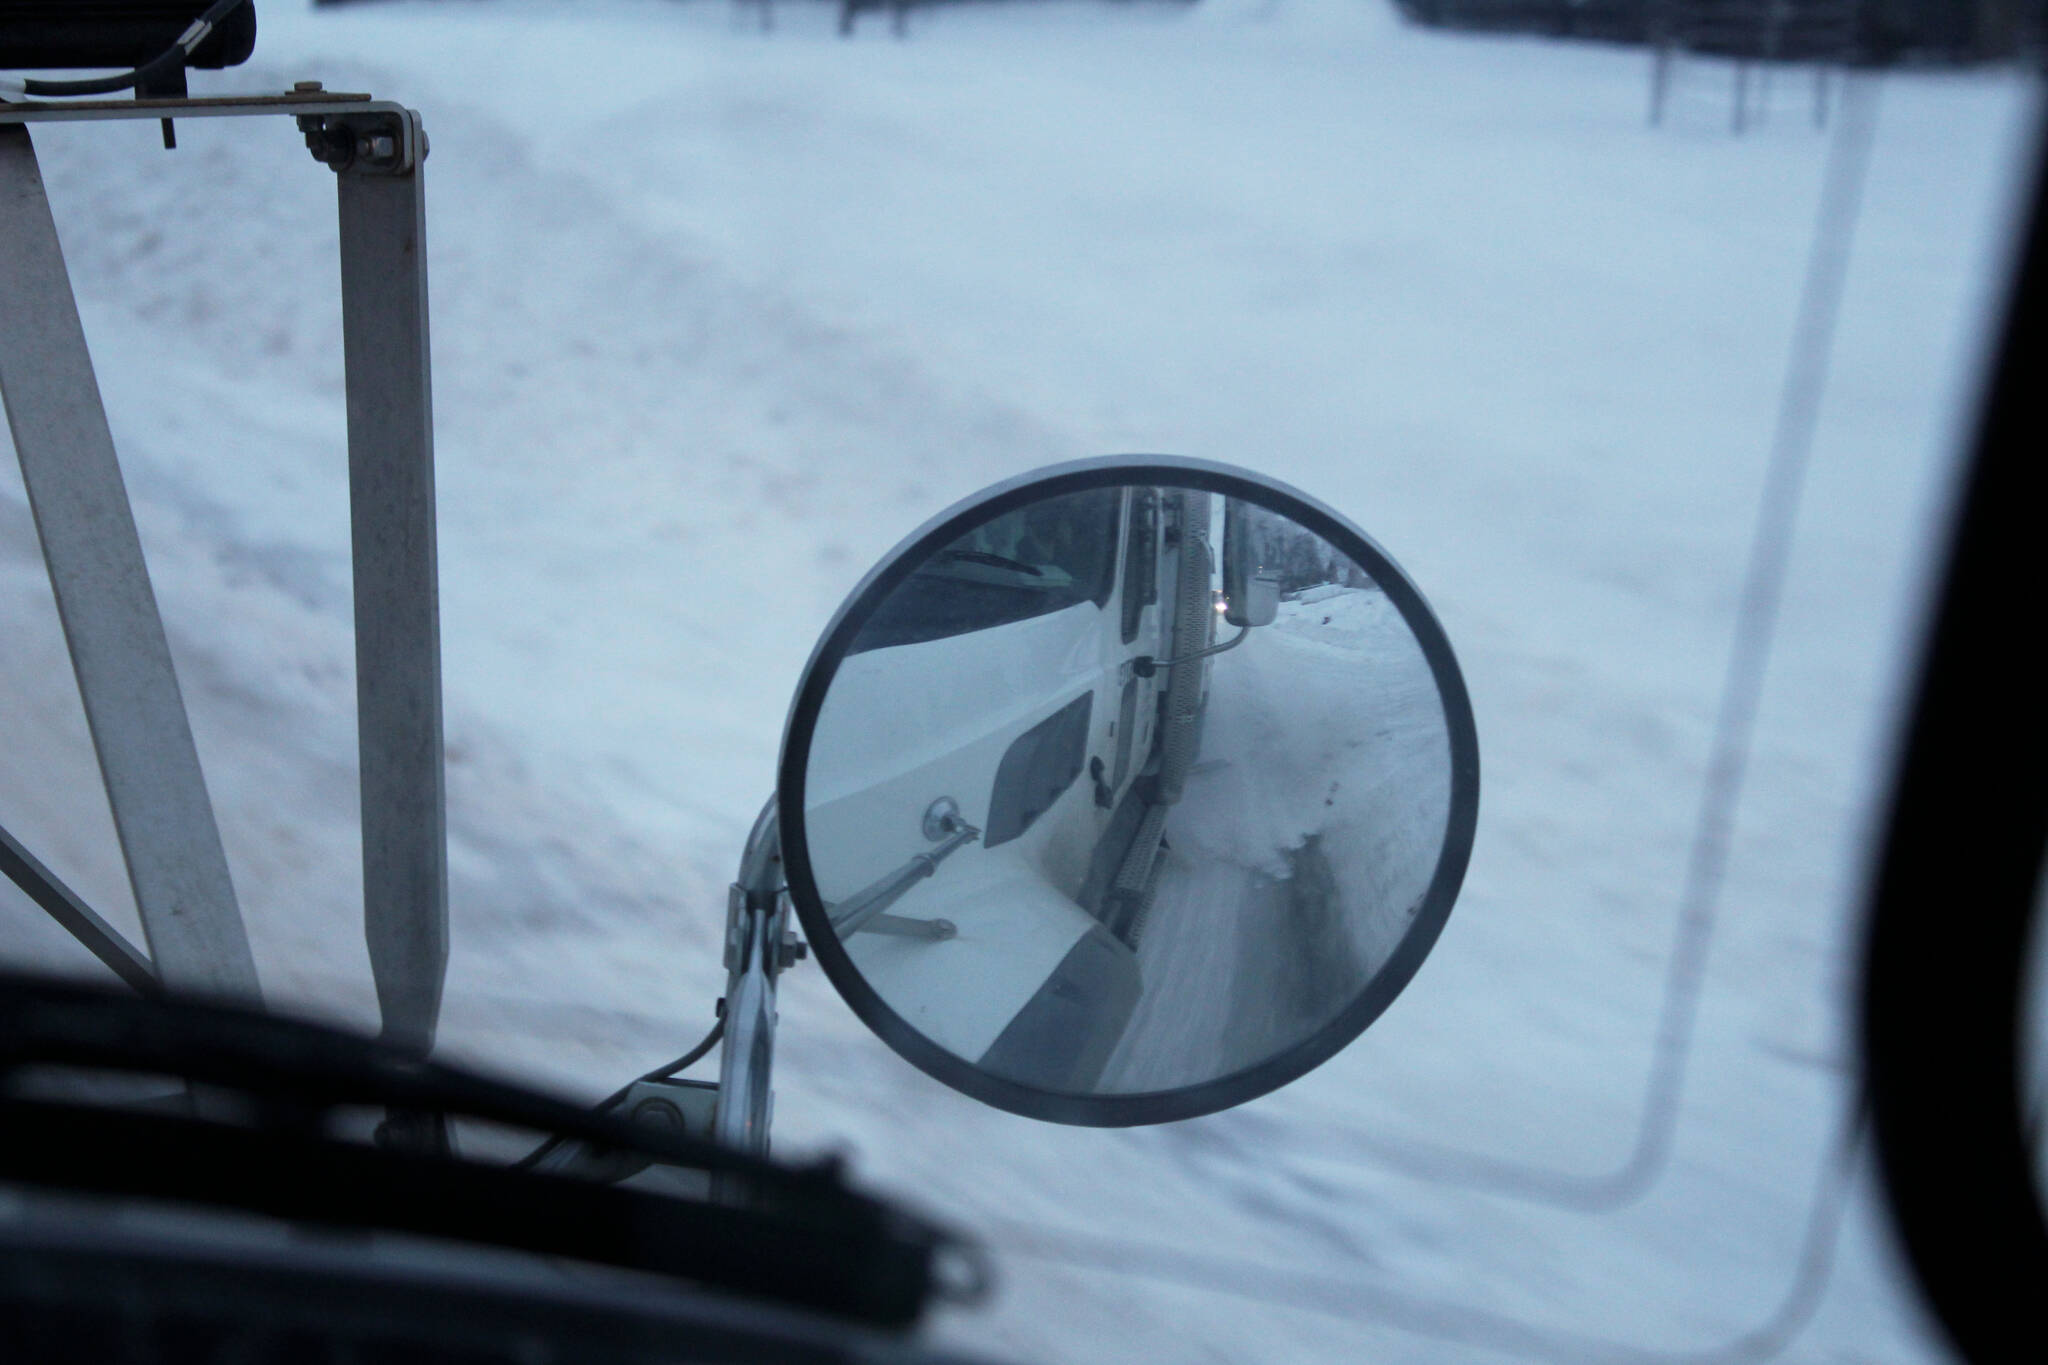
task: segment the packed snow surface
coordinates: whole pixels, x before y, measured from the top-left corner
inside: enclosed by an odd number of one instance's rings
[[[1302,487],[1360,523],[1423,585],[1461,657],[1478,719],[1484,773],[1478,839],[1461,904],[1408,992],[1353,1046],[1290,1088],[1216,1117],[1122,1132],[1051,1127],[982,1108],[924,1078],[869,1036],[809,966],[785,979],[776,1082],[779,1151],[848,1150],[860,1175],[990,1239],[1002,1278],[992,1305],[940,1317],[934,1339],[1021,1359],[1402,1362],[1710,1349],[1766,1322],[1784,1296],[1844,1088],[1853,892],[2002,246],[2032,95],[2008,75],[1884,75],[1874,154],[1672,1162],[1639,1202],[1606,1214],[1555,1209],[1380,1165],[1359,1144],[1437,1144],[1559,1173],[1611,1171],[1628,1153],[1829,136],[1812,126],[1809,76],[1779,73],[1763,124],[1731,136],[1727,66],[1681,62],[1666,124],[1648,127],[1646,53],[1410,30],[1371,0],[920,9],[901,43],[875,18],[841,42],[830,5],[781,4],[772,34],[715,1],[302,6],[277,0],[251,66],[195,78],[201,93],[319,80],[416,105],[426,121],[454,916],[442,1052],[592,1098],[696,1040],[719,993],[723,889],[771,779],[784,706],[816,631],[869,563],[924,517],[991,480],[1063,458],[1136,448],[1237,461]],[[170,155],[149,123],[38,128],[36,137],[268,998],[362,1025],[375,1013],[360,932],[346,488],[332,186],[287,121],[187,120]],[[115,922],[137,931],[24,499],[10,461],[0,467],[0,819]],[[1918,1361],[1937,1351],[1901,1282],[1865,1171],[1800,1360]],[[4,931],[14,956],[89,974],[98,967],[9,890]]]
[[[1164,1090],[1213,1079],[1264,1061],[1311,1037],[1355,1003],[1411,932],[1435,923],[1417,916],[1444,859],[1451,813],[1450,749],[1444,707],[1426,659],[1408,624],[1380,589],[1353,587],[1281,604],[1275,620],[1211,660],[1199,758],[1165,823],[1166,850],[1137,951],[1144,991],[1102,1085],[1106,1090]]]
[[[1212,661],[1200,761],[1168,826],[1179,852],[1192,857],[1221,860],[1283,881],[1293,874],[1290,857],[1314,840],[1335,881],[1335,894],[1368,975],[1384,961],[1437,870],[1450,811],[1451,768],[1445,707],[1421,647],[1389,598],[1376,588],[1346,588],[1314,602],[1283,602],[1273,623]]]

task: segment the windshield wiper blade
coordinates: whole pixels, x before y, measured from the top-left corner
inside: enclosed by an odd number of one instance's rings
[[[220,1206],[341,1227],[389,1229],[653,1271],[889,1326],[908,1325],[959,1276],[948,1273],[971,1252],[949,1233],[846,1186],[836,1163],[790,1167],[710,1142],[649,1128],[405,1054],[369,1039],[236,1007],[160,999],[41,979],[0,976],[0,1079],[54,1067],[168,1076],[248,1095],[250,1124],[226,1123],[211,1104],[206,1117],[28,1098],[0,1097],[0,1180]],[[326,1132],[334,1111],[357,1107],[474,1118],[578,1139],[598,1148],[718,1173],[731,1198],[691,1200],[466,1160],[433,1152],[368,1146]]]
[[[21,1216],[0,1221],[0,1341],[34,1343],[39,1360],[77,1365],[234,1360],[240,1365],[304,1365],[308,1360],[525,1365],[538,1361],[573,1361],[577,1365],[674,1365],[685,1359],[705,1365],[977,1365],[972,1360],[899,1334],[812,1313],[794,1306],[683,1285],[651,1285],[642,1277],[564,1274],[551,1262],[467,1264],[462,1257],[367,1256],[347,1238],[191,1237],[161,1221],[78,1219],[69,1201],[21,1200]]]
[[[810,1189],[819,1183],[819,1169],[784,1166],[699,1138],[645,1128],[516,1086],[411,1056],[375,1040],[238,1006],[171,998],[148,999],[87,985],[0,973],[0,1072],[28,1065],[55,1065],[162,1074],[249,1091],[285,1103],[324,1109],[357,1105],[480,1119],[585,1140],[597,1145],[645,1152],[664,1162],[757,1179],[770,1188]]]
[[[664,1275],[888,1326],[914,1323],[932,1294],[934,1240],[914,1234],[915,1225],[874,1201],[846,1199],[736,1203],[693,1200],[334,1139],[309,1131],[250,1128],[184,1115],[37,1100],[0,1099],[0,1177],[35,1185],[226,1208],[330,1227],[400,1232],[574,1259]]]
[[[1035,578],[1045,578],[1043,569],[1029,563],[996,553],[969,549],[950,548],[939,552],[936,558],[945,560],[972,563],[1025,574]]]

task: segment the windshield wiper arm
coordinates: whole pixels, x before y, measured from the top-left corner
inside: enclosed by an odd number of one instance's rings
[[[829,909],[829,920],[842,938],[873,926],[872,922],[920,881],[933,875],[942,861],[963,846],[981,836],[981,830],[961,822],[934,848],[914,855],[902,866],[886,874],[882,878]],[[929,921],[932,927],[909,935],[919,937],[952,938],[952,927],[947,920]]]
[[[952,548],[940,551],[936,557],[940,559],[974,563],[1021,573],[1037,578],[1046,577],[1042,568],[1029,563],[996,553],[976,550]]]
[[[933,1295],[932,1259],[942,1240],[876,1202],[849,1198],[751,1203],[694,1200],[351,1142],[290,1128],[249,1128],[192,1117],[106,1106],[0,1099],[0,1171],[9,1181],[221,1207],[333,1227],[396,1231],[651,1272],[890,1326],[909,1325]]]
[[[952,1235],[846,1186],[835,1163],[793,1168],[711,1142],[650,1128],[414,1057],[373,1040],[241,1008],[162,999],[34,978],[0,976],[0,1082],[50,1067],[166,1075],[248,1096],[249,1124],[222,1121],[234,1108],[209,1104],[206,1117],[8,1096],[0,1097],[0,1180],[215,1205],[342,1227],[383,1228],[653,1271],[888,1325],[906,1325],[948,1286],[950,1265],[972,1254]],[[722,1174],[735,1197],[694,1201],[466,1160],[429,1151],[376,1147],[329,1135],[333,1113],[351,1106],[467,1117],[579,1139],[591,1146]]]

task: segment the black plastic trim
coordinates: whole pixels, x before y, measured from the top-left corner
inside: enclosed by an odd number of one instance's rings
[[[1100,1077],[1136,1008],[1143,988],[1133,951],[1099,924],[1080,938],[1038,992],[1008,1024],[978,1062],[990,1071],[1027,1083],[1034,1072],[1048,1085],[1055,1075],[1072,1087],[1090,1086]]]
[[[787,1167],[735,1149],[601,1114],[409,1055],[378,1041],[242,1008],[32,978],[0,976],[0,1178],[49,1188],[216,1206],[337,1227],[393,1230],[654,1272],[894,1327],[912,1322],[936,1292],[934,1260],[952,1239],[922,1220],[847,1188],[835,1163]],[[715,1202],[692,1201],[397,1147],[368,1147],[329,1134],[334,1114],[344,1107],[371,1107],[405,1115],[464,1116],[576,1138],[592,1147],[719,1173],[739,1197]],[[221,1113],[198,1116],[46,1101],[6,1093],[17,1075],[53,1069],[172,1076],[219,1090]]]
[[[251,1365],[346,1361],[487,1365],[573,1360],[591,1365],[668,1365],[679,1360],[761,1365],[937,1365],[962,1358],[920,1348],[914,1341],[768,1302],[603,1272],[568,1274],[551,1262],[421,1244],[401,1249],[385,1243],[300,1235],[284,1243],[271,1230],[190,1217],[184,1236],[157,1225],[147,1230],[102,1217],[79,1218],[76,1203],[51,1206],[29,1194],[0,1228],[0,1336],[13,1358],[43,1363],[163,1365],[234,1360]]]
[[[2048,1360],[2048,1328],[2038,1297],[2048,1278],[2048,1223],[2021,1112],[2021,1055],[2028,936],[2036,924],[2048,824],[2048,668],[2040,637],[2048,586],[2040,523],[2048,512],[2048,416],[2041,387],[2048,358],[2048,121],[2037,141],[2035,203],[1956,523],[1871,891],[1862,986],[1861,1043],[1879,1164],[1894,1221],[1924,1293],[1958,1349],[1973,1362]]]
[[[1021,836],[1061,798],[1083,771],[1094,693],[1089,690],[1016,737],[999,762],[991,788],[982,840],[984,848],[994,848]]]

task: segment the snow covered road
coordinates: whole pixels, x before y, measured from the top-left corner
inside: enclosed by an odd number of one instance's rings
[[[1313,1035],[1360,995],[1404,937],[1443,852],[1450,802],[1450,758],[1443,706],[1421,650],[1384,594],[1375,589],[1342,589],[1283,606],[1275,622],[1212,661],[1200,759],[1167,823],[1168,854],[1138,950],[1144,995],[1102,1083],[1113,1090],[1168,1089],[1214,1078],[1261,1062]]]

